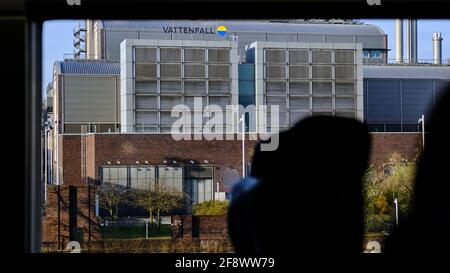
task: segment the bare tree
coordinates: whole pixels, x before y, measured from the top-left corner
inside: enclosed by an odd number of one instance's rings
[[[160,183],[156,183],[152,188],[145,190],[138,190],[135,192],[135,196],[134,200],[136,205],[145,209],[149,214],[149,218],[151,223],[153,223],[153,213],[156,213],[156,217],[158,226],[160,225],[160,218],[161,212],[167,212],[172,210],[178,208],[182,207],[185,196],[183,193],[165,185],[166,184]]]
[[[121,204],[127,204],[129,201],[129,193],[126,188],[120,186],[109,182],[104,182],[98,187],[99,201],[99,206],[107,211],[108,211],[109,216],[115,219],[118,217],[118,206]]]

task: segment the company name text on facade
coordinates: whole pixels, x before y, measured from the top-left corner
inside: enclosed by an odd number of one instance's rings
[[[212,29],[214,28],[195,27],[177,26],[175,27],[163,27],[163,31],[166,33],[175,33],[194,34],[216,34],[216,32]]]

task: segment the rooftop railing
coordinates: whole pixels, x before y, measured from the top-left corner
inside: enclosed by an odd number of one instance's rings
[[[382,58],[363,58],[363,64],[366,65],[372,65],[376,66],[380,65],[393,66],[450,66],[450,59],[444,59],[439,63],[435,63],[435,59],[419,59],[413,62],[407,62],[406,60],[400,61],[396,59],[388,59],[386,60]]]

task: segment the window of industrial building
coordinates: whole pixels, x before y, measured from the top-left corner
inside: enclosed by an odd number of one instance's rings
[[[152,189],[154,185],[156,180],[155,169],[155,167],[151,166],[131,166],[130,169],[130,189],[147,190]]]
[[[160,99],[160,109],[168,110],[172,110],[173,107],[182,103],[182,99],[181,96],[161,96]]]
[[[205,65],[203,64],[185,64],[184,67],[184,77],[189,78],[204,78],[205,76]]]
[[[333,115],[332,112],[325,111],[321,111],[319,112],[313,111],[312,114],[312,116],[331,116]]]
[[[309,77],[309,66],[289,66],[289,78],[292,79],[308,79]]]
[[[293,81],[295,82],[290,81],[292,82],[289,82],[289,94],[292,95],[304,95],[309,96],[310,94],[310,86],[308,81],[303,81],[305,82],[299,81],[300,82]]]
[[[161,111],[160,114],[160,121],[162,125],[170,125],[167,127],[171,127],[175,121],[179,119],[179,117],[172,117],[171,115],[171,111]]]
[[[208,74],[209,78],[229,78],[230,76],[230,66],[228,65],[211,65],[211,64],[209,65]]]
[[[136,109],[152,109],[156,110],[157,108],[157,97],[155,96],[137,96],[135,97]]]
[[[181,78],[181,65],[179,64],[161,64],[160,67],[160,74],[161,78]]]
[[[136,127],[143,127],[147,125],[157,125],[158,123],[158,113],[155,111],[136,111],[135,115],[135,119]]]
[[[156,62],[157,60],[156,48],[135,48],[135,61],[138,62]]]
[[[185,94],[188,95],[201,95],[206,94],[206,82],[204,81],[193,81],[185,80],[184,83]]]
[[[69,124],[65,123],[64,126],[64,133],[69,133],[67,134],[74,133],[80,133],[81,131],[81,124]]]
[[[349,65],[336,65],[335,70],[335,75],[336,79],[354,79],[355,71],[355,66]]]
[[[266,78],[269,79],[286,79],[286,66],[276,65],[267,65],[266,68]]]
[[[331,64],[332,62],[332,55],[330,50],[313,50],[312,53],[312,63],[315,64]]]
[[[197,48],[185,48],[184,51],[184,61],[187,62],[205,62],[205,49]]]
[[[287,117],[287,112],[283,111],[280,111],[278,116],[279,120],[279,128],[286,128],[288,124],[287,125],[287,120],[286,115]],[[270,132],[272,132],[271,130],[272,126],[273,128],[271,119],[272,117],[272,111],[271,113],[269,108],[267,112],[267,120],[266,120],[269,133]]]
[[[310,114],[310,112],[308,111],[290,111],[289,114],[289,121],[291,126],[292,126],[299,121],[309,116]]]
[[[313,82],[312,85],[312,94],[315,95],[332,95],[332,83],[330,82]]]
[[[160,48],[160,61],[163,62],[181,62],[181,49],[179,48]]]
[[[163,185],[169,188],[179,192],[183,192],[183,168],[181,167],[175,166],[177,167],[169,166],[159,166],[158,169],[158,183]]]
[[[315,79],[331,79],[332,77],[332,66],[319,65],[316,65],[312,66],[312,77]]]
[[[289,53],[289,64],[309,64],[309,50],[290,50]]]
[[[336,50],[335,53],[335,63],[338,64],[351,64],[355,62],[354,55],[354,51],[350,50]]]
[[[291,109],[308,110],[310,106],[310,98],[308,97],[290,97],[289,100],[289,108]]]
[[[332,108],[332,99],[327,97],[313,97],[312,100],[312,107],[314,111],[317,110],[331,110]]]
[[[128,187],[128,174],[127,167],[103,167],[102,170],[102,182],[105,183],[111,183],[125,188]]]
[[[267,49],[265,50],[266,56],[265,62],[268,63],[286,63],[286,50],[282,49]]]
[[[228,80],[226,81],[209,81],[209,93],[212,94],[217,94],[230,93],[230,81]]]
[[[186,179],[185,184],[185,191],[191,204],[195,204],[200,203],[206,201],[213,200],[213,171],[212,167],[205,167],[198,166],[194,167],[186,167],[185,170],[186,174],[185,175]]]
[[[281,95],[286,94],[286,82],[284,81],[266,81],[265,85],[266,87],[266,94],[269,95]]]
[[[335,99],[335,104],[336,110],[354,110],[355,108],[355,102],[354,98],[349,98],[345,97],[341,98],[337,97]]]
[[[138,78],[156,78],[157,76],[157,66],[156,64],[136,63],[135,66],[135,77]]]
[[[177,94],[181,93],[181,81],[160,81],[160,93],[163,94]]]
[[[156,80],[152,81],[146,80],[136,80],[135,83],[135,93],[138,94],[156,94],[157,92],[157,82]]]
[[[268,106],[273,105],[277,105],[279,106],[279,110],[280,112],[283,111],[283,112],[286,111],[287,107],[286,106],[286,97],[284,96],[267,96],[266,99],[266,103]]]
[[[336,82],[335,85],[335,92],[336,96],[351,96],[355,95],[355,83],[353,82]]]
[[[229,63],[229,49],[215,49],[211,48],[209,49],[208,50],[208,62],[213,63]]]

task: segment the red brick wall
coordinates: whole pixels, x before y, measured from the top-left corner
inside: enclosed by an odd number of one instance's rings
[[[87,176],[91,182],[100,180],[99,166],[106,165],[109,160],[113,165],[119,160],[121,165],[135,165],[137,160],[142,164],[146,161],[152,165],[164,165],[163,161],[177,160],[179,163],[194,160],[202,165],[206,159],[210,165],[215,165],[214,172],[215,183],[220,181],[222,171],[226,168],[236,169],[240,174],[242,166],[241,157],[241,140],[227,141],[198,141],[194,140],[188,141],[176,141],[168,134],[155,135],[149,134],[96,134],[86,136]],[[372,145],[370,163],[377,165],[388,160],[393,152],[398,152],[406,159],[413,160],[421,146],[421,133],[373,133],[372,138]],[[64,184],[79,184],[81,180],[80,155],[80,136],[67,135],[63,136],[63,160]],[[254,141],[246,140],[246,158],[249,163],[253,153]],[[227,191],[220,182],[220,191]]]
[[[206,216],[178,215],[172,217],[172,237],[175,238],[192,239],[190,238],[209,239],[228,239],[229,237],[227,223],[227,216]]]

